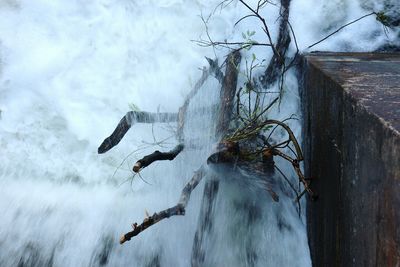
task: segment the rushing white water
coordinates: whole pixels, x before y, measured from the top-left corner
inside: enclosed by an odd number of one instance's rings
[[[204,33],[204,26],[198,15],[211,13],[219,1],[196,0],[117,0],[80,1],[76,0],[0,0],[0,213],[0,266],[169,266],[189,266],[204,182],[193,192],[185,217],[170,218],[150,228],[123,246],[118,246],[118,236],[130,230],[129,223],[142,221],[146,208],[150,214],[176,204],[183,186],[212,151],[213,113],[196,114],[195,110],[217,102],[219,85],[215,79],[209,79],[191,105],[185,132],[197,140],[202,149],[186,150],[172,162],[159,162],[144,170],[142,176],[151,186],[136,177],[132,181],[131,167],[137,159],[156,149],[166,150],[175,144],[175,138],[166,139],[162,147],[147,145],[173,135],[167,125],[135,125],[118,146],[104,155],[97,155],[97,147],[112,131],[132,103],[145,111],[176,111],[201,73],[198,68],[207,65],[204,56],[222,58],[228,51],[201,48],[191,41]],[[304,221],[298,218],[295,205],[287,198],[273,204],[268,196],[256,191],[246,191],[227,178],[221,184],[216,206],[215,227],[205,249],[207,253],[206,266],[311,266]],[[292,0],[290,18],[301,49],[326,35],[331,30],[374,9],[383,8],[374,2],[345,0],[328,1]],[[319,50],[369,51],[377,48],[389,39],[394,40],[396,33],[386,35],[372,16],[335,35],[314,49]],[[257,21],[249,19],[234,28],[234,24],[247,10],[239,4],[233,3],[222,11],[216,10],[209,21],[210,33],[216,40],[242,40],[241,34],[249,29],[257,31],[253,39],[266,39]],[[275,109],[269,116],[276,119],[288,118],[293,113],[299,116],[297,82],[294,73],[287,73],[284,96],[279,110]],[[262,11],[273,33],[276,37],[278,8],[271,6]],[[254,51],[259,59],[271,57],[269,49],[259,48],[243,54],[248,59]],[[300,136],[299,122],[291,121],[296,136]],[[247,205],[257,211],[256,215],[246,215]]]

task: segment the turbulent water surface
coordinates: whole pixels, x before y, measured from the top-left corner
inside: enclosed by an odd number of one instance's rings
[[[175,205],[184,185],[213,150],[215,116],[208,107],[218,103],[219,85],[216,79],[210,77],[190,105],[185,128],[188,143],[193,144],[172,162],[159,162],[144,170],[141,177],[132,178],[131,167],[137,159],[156,149],[167,150],[176,144],[172,129],[175,125],[135,125],[118,146],[104,155],[97,155],[97,147],[112,131],[121,117],[131,108],[149,111],[177,111],[183,100],[201,74],[200,67],[208,65],[203,56],[222,58],[228,51],[201,47],[190,41],[205,37],[204,24],[198,15],[215,13],[209,20],[209,32],[215,40],[243,40],[242,32],[255,30],[254,40],[266,40],[258,22],[250,18],[234,28],[234,23],[247,12],[243,6],[234,2],[223,10],[215,9],[219,1],[195,0],[117,0],[80,1],[76,0],[0,0],[0,244],[0,266],[190,266],[194,236],[196,232],[204,180],[193,193],[185,216],[170,218],[150,228],[123,246],[118,245],[119,234],[128,232],[132,222],[141,222],[147,210],[150,214]],[[202,245],[206,255],[204,266],[311,266],[304,216],[299,219],[291,197],[282,196],[280,203],[273,203],[268,194],[256,188],[250,189],[226,177],[221,183],[213,219],[215,226]],[[330,1],[292,0],[290,18],[301,50],[342,24],[383,6],[371,1],[340,0]],[[320,44],[314,50],[370,51],[393,39],[396,33],[389,31],[387,36],[373,17],[369,17]],[[269,114],[270,118],[283,119],[293,114],[300,116],[296,77],[291,71],[286,77],[284,98],[279,108]],[[267,19],[274,38],[277,30],[278,8],[270,4],[262,13]],[[254,51],[258,59],[271,57],[270,49],[260,48],[243,53],[242,70]],[[295,133],[300,138],[299,121],[290,121]],[[396,10],[396,0],[385,4]],[[292,43],[290,54],[295,51]]]

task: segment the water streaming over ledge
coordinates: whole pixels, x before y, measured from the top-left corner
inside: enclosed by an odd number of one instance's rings
[[[142,221],[146,208],[150,214],[176,204],[183,186],[212,151],[215,115],[206,107],[218,103],[219,83],[210,77],[190,105],[185,131],[188,148],[172,162],[160,162],[143,171],[142,176],[149,185],[137,177],[131,181],[131,167],[138,158],[156,149],[167,150],[175,144],[169,125],[135,125],[118,146],[104,155],[97,155],[97,147],[112,130],[132,103],[145,111],[176,111],[201,73],[198,68],[206,64],[204,56],[222,58],[227,52],[201,48],[189,41],[204,33],[203,23],[196,15],[211,13],[219,1],[190,1],[176,0],[148,1],[60,1],[0,0],[0,198],[0,266],[190,266],[194,234],[196,230],[204,181],[193,193],[185,216],[171,218],[147,230],[123,246],[118,245],[118,236],[129,230],[129,223]],[[221,181],[214,217],[214,229],[206,241],[206,266],[310,266],[304,218],[299,219],[290,197],[282,196],[280,203],[272,203],[268,195],[256,188],[247,189],[226,175]],[[291,19],[300,48],[304,48],[343,22],[359,17],[372,8],[380,9],[375,1],[322,1],[294,0],[291,6]],[[371,17],[346,30],[319,46],[318,50],[374,50],[387,40],[379,24]],[[256,29],[255,38],[265,38],[256,21],[248,20],[234,29],[233,25],[246,11],[239,5],[233,4],[223,11],[218,10],[210,20],[210,33],[218,40],[241,40],[241,33],[249,29]],[[283,119],[299,113],[296,75],[291,71],[286,78],[285,95],[280,108],[270,114],[270,118]],[[263,12],[276,35],[277,9],[271,8]],[[270,51],[255,48],[257,58],[270,57]],[[292,120],[291,126],[300,138],[300,123]],[[160,147],[147,144],[166,139]],[[251,52],[243,55],[247,59],[252,57]]]

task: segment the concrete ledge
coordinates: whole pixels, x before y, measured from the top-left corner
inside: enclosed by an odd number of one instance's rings
[[[321,196],[317,202],[308,202],[307,209],[308,230],[311,254],[314,266],[400,266],[400,77],[400,54],[336,53],[317,53],[304,56],[302,64],[302,97],[304,121],[303,129],[305,138],[304,149],[306,160],[305,171],[307,176],[315,178],[310,186]]]

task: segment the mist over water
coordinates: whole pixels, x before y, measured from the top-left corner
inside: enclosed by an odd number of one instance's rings
[[[102,155],[97,155],[97,147],[112,131],[122,116],[134,106],[145,111],[177,112],[187,94],[201,75],[200,69],[208,64],[204,57],[223,59],[228,51],[201,47],[190,41],[205,38],[204,25],[198,15],[214,13],[209,22],[209,32],[215,40],[242,40],[242,31],[255,30],[254,40],[265,40],[257,20],[247,20],[234,27],[235,22],[247,12],[241,4],[233,3],[222,10],[214,10],[219,1],[197,1],[171,0],[153,1],[103,0],[93,1],[63,0],[56,1],[0,0],[0,266],[190,266],[193,240],[197,225],[204,180],[193,193],[184,217],[173,217],[153,226],[121,247],[118,243],[119,236],[130,230],[130,223],[143,221],[146,210],[151,214],[175,205],[185,184],[213,151],[215,115],[207,108],[219,102],[219,83],[211,76],[190,104],[185,129],[187,149],[172,162],[158,162],[142,171],[142,179],[137,176],[133,179],[131,169],[136,160],[156,150],[169,150],[177,143],[171,129],[175,124],[134,125],[117,147]],[[256,188],[247,189],[226,176],[221,183],[216,205],[215,226],[207,241],[205,266],[311,266],[304,215],[299,219],[292,197],[282,194],[280,203],[273,203],[266,192]],[[301,51],[307,51],[306,47],[336,28],[373,10],[381,10],[384,6],[373,1],[326,1],[292,0],[290,17]],[[372,51],[389,41],[397,43],[399,33],[390,31],[386,35],[374,17],[368,17],[313,48],[317,50],[346,51]],[[283,119],[295,114],[300,118],[297,79],[293,71],[286,75],[284,97],[280,106],[268,114],[271,119]],[[279,9],[269,5],[262,13],[276,39]],[[253,51],[243,51],[242,71],[245,63],[255,52],[257,59],[270,58],[271,50],[256,47]],[[288,122],[301,141],[300,121],[293,120]],[[287,172],[291,173],[290,167],[278,161]],[[386,5],[392,4],[395,11],[396,1],[386,1]],[[246,78],[242,75],[239,79],[239,85]],[[296,51],[291,43],[290,54]],[[160,145],[148,144],[163,140]],[[257,213],[248,214],[250,208]]]

